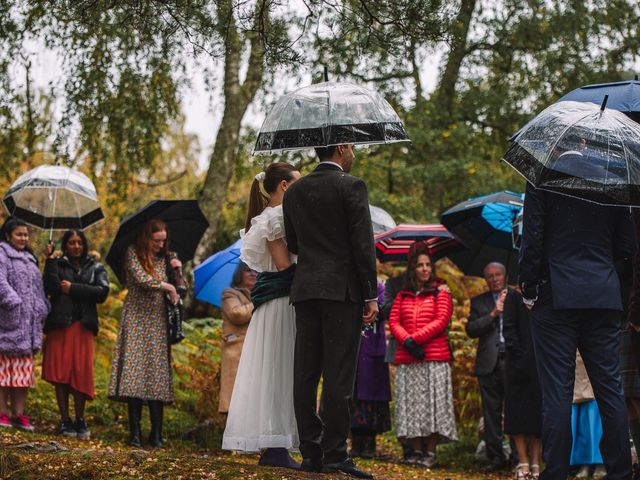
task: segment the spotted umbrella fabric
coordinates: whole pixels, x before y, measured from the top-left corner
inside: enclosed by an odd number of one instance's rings
[[[255,154],[271,154],[289,151],[345,144],[363,145],[384,144],[409,141],[404,125],[392,107],[379,93],[351,83],[337,82],[324,82],[302,88],[281,97],[267,115],[261,128],[253,152]]]
[[[29,224],[44,229],[60,230],[73,229],[85,229],[104,218],[100,205],[95,187],[89,178],[79,171],[63,166],[44,165],[35,168],[23,174],[17,179],[6,193],[3,199],[3,203],[8,213],[19,218]]]
[[[416,242],[424,242],[428,247],[430,256],[435,260],[451,254],[465,249],[465,245],[461,242],[459,238],[442,225],[438,224],[412,225],[414,224],[401,224],[389,231],[375,236],[376,257],[382,262],[398,261],[406,261],[410,247]]]

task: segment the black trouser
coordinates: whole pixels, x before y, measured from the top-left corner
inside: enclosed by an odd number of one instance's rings
[[[300,448],[303,458],[326,463],[341,462],[347,458],[346,440],[350,430],[350,420],[349,403],[353,393],[358,352],[361,334],[362,316],[363,308],[361,304],[323,300],[309,300],[296,303],[296,335],[294,377],[294,405],[300,441]],[[323,378],[323,405],[322,420],[317,414],[317,391],[321,374]]]
[[[505,366],[504,355],[499,355],[496,365],[492,373],[485,375],[478,376],[481,395],[484,424],[484,436],[487,458],[491,463],[502,464],[505,460],[503,449],[503,442],[502,419],[504,399]]]
[[[530,313],[532,333],[542,394],[543,420],[542,433],[543,455],[546,465],[540,480],[564,480],[568,475],[572,442],[571,419],[576,357],[576,349],[580,351],[597,401],[602,421],[603,432],[600,448],[609,480],[629,479],[631,474],[631,464],[628,421],[619,368],[619,339],[620,311],[593,309],[554,310],[549,302],[537,302]]]

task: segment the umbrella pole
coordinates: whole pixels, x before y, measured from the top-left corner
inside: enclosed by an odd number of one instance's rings
[[[49,243],[52,243],[53,232],[54,224],[54,216],[56,207],[57,197],[57,189],[54,189],[53,204],[52,208],[51,223],[49,231]]]

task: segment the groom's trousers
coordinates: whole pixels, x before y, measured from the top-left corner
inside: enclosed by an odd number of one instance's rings
[[[316,299],[296,303],[296,335],[294,377],[294,406],[300,441],[300,450],[304,459],[309,459],[315,462],[334,463],[341,462],[347,458],[346,440],[350,430],[350,418],[349,403],[353,393],[354,383],[361,332],[363,308],[362,304]],[[317,409],[318,387],[321,375],[323,404],[322,419],[318,416]]]

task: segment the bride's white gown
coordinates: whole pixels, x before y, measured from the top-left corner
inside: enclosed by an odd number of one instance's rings
[[[288,296],[272,300],[262,305],[254,312],[246,334],[233,391],[222,445],[222,449],[255,452],[267,448],[279,448],[296,449],[299,442],[293,404],[293,377],[295,334],[295,313]],[[275,272],[277,269],[267,247],[267,240],[271,241],[285,237],[282,206],[266,208],[263,213],[253,219],[251,228],[243,238],[243,246],[241,250],[241,260],[254,270]]]

